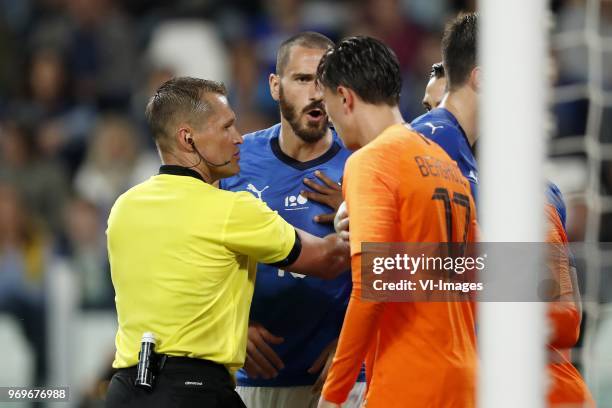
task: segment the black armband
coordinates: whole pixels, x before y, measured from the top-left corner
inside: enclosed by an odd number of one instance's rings
[[[301,240],[296,229],[295,234],[295,241],[293,246],[290,252],[286,258],[280,261],[274,263],[270,263],[269,265],[280,268],[282,268],[292,264],[297,260],[301,252],[302,248]]]

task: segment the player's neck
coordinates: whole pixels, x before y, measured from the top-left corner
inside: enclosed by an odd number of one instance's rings
[[[365,146],[376,138],[385,130],[391,126],[405,122],[398,107],[390,107],[385,104],[379,105],[363,104],[360,109],[360,112],[355,115],[359,118],[358,128],[360,131],[359,143],[361,146]]]
[[[284,154],[300,162],[305,162],[316,159],[326,153],[329,149],[333,140],[331,130],[328,129],[325,135],[319,140],[313,143],[307,143],[295,134],[289,123],[286,120],[282,119],[279,140],[279,144],[281,149]]]
[[[444,108],[453,114],[466,134],[470,146],[474,145],[478,137],[477,130],[477,106],[478,102],[477,98],[477,94],[467,87],[463,87],[446,94],[439,106]]]

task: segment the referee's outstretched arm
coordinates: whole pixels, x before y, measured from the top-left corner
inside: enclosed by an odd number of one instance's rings
[[[339,235],[334,233],[321,238],[295,227],[295,242],[289,254],[284,260],[270,264],[285,270],[324,279],[334,279],[341,273],[350,269],[350,247],[348,241],[342,239]]]
[[[338,234],[330,234],[322,238],[317,237],[302,230],[296,228],[296,245],[301,247],[299,254],[295,260],[284,268],[289,271],[326,279],[332,279],[350,268],[350,250],[348,242],[340,238]]]

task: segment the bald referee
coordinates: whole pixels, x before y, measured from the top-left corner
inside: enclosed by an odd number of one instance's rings
[[[234,126],[235,115],[228,105],[224,86],[216,82],[192,78],[175,78],[163,84],[148,103],[146,114],[163,164],[158,174],[131,189],[118,198],[109,216],[107,233],[109,257],[118,318],[114,367],[118,369],[111,381],[106,400],[106,407],[245,407],[234,389],[234,373],[244,364],[249,310],[254,287],[256,262],[265,263],[299,273],[326,278],[333,278],[348,268],[348,246],[334,234],[321,239],[295,229],[248,192],[236,193],[217,189],[211,183],[239,172],[239,147],[243,139]],[[151,367],[156,373],[152,390],[135,384],[142,335],[146,332],[153,333],[156,343]]]

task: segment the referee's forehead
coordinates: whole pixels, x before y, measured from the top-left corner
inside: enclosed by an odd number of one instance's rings
[[[235,117],[235,115],[232,109],[229,104],[227,97],[225,95],[217,93],[208,93],[202,96],[204,102],[210,107],[210,111],[211,119],[216,119],[224,121],[229,120]]]

